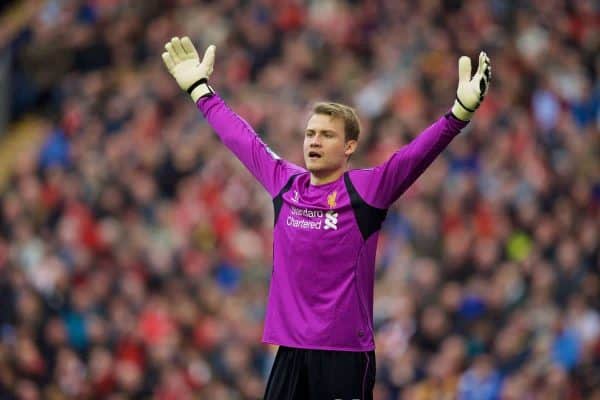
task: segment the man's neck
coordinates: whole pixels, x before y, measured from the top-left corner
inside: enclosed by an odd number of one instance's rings
[[[345,171],[345,169],[340,169],[333,172],[325,174],[315,174],[311,172],[310,179],[310,183],[317,186],[326,184],[332,182],[336,181]]]

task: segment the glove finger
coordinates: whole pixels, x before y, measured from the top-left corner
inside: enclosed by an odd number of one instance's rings
[[[490,80],[491,81],[492,74],[491,67],[486,67],[484,71],[484,76],[488,82],[488,84]]]
[[[165,48],[173,61],[176,64],[180,62],[181,60],[174,49],[172,44],[173,43],[169,42],[165,45]]]
[[[488,64],[486,62],[487,56],[485,52],[483,51],[481,51],[479,56],[478,67],[476,74],[480,74],[483,75],[485,69]]]
[[[170,71],[174,68],[175,64],[175,63],[168,52],[163,52],[162,55],[163,62],[164,62],[169,71]]]
[[[479,93],[480,101],[482,101],[487,92],[487,90],[489,86],[489,83],[482,75],[479,81],[479,88],[480,92]]]
[[[484,66],[482,74],[475,75],[480,77],[479,80],[480,97],[480,101],[482,101],[486,94],[489,87],[489,83],[491,79],[491,66],[487,57],[484,60]]]
[[[471,61],[469,57],[465,56],[461,56],[459,59],[458,70],[459,68],[459,83],[465,83],[470,81],[471,77]]]
[[[181,42],[181,41],[178,37],[174,37],[171,41],[173,48],[181,60],[185,60],[187,57],[186,58],[186,53],[183,48]]]
[[[216,46],[212,45],[210,45],[206,50],[202,60],[202,65],[206,66],[208,75],[212,74],[214,64],[215,56]]]
[[[183,48],[188,55],[192,55],[196,57],[194,58],[199,58],[197,51],[191,40],[188,36],[186,36],[181,39],[181,44]]]

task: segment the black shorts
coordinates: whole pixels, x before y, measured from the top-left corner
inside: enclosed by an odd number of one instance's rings
[[[375,351],[358,352],[302,349],[280,346],[277,353],[267,384],[264,400],[333,400],[337,399],[346,400],[372,400],[376,369]]]

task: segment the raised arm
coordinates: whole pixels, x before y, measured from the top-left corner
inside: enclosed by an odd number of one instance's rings
[[[266,146],[246,121],[230,109],[208,84],[208,79],[213,70],[215,55],[215,46],[211,45],[207,49],[201,62],[194,46],[188,36],[181,39],[175,37],[165,45],[166,52],[162,54],[163,61],[181,88],[189,93],[193,100],[222,141],[237,157],[274,198],[290,177],[305,170],[281,159]]]
[[[362,198],[369,204],[378,208],[388,208],[418,178],[468,122],[484,98],[488,88],[491,77],[491,67],[489,57],[482,51],[479,57],[479,65],[476,73],[471,80],[471,62],[469,58],[464,56],[459,59],[459,82],[456,99],[451,111],[422,132],[408,144],[396,151],[389,160],[374,168],[355,170],[350,171],[350,177]]]

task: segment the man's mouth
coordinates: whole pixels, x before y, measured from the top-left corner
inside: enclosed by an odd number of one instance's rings
[[[309,159],[318,159],[322,157],[323,156],[319,153],[315,151],[310,151],[308,154]]]

